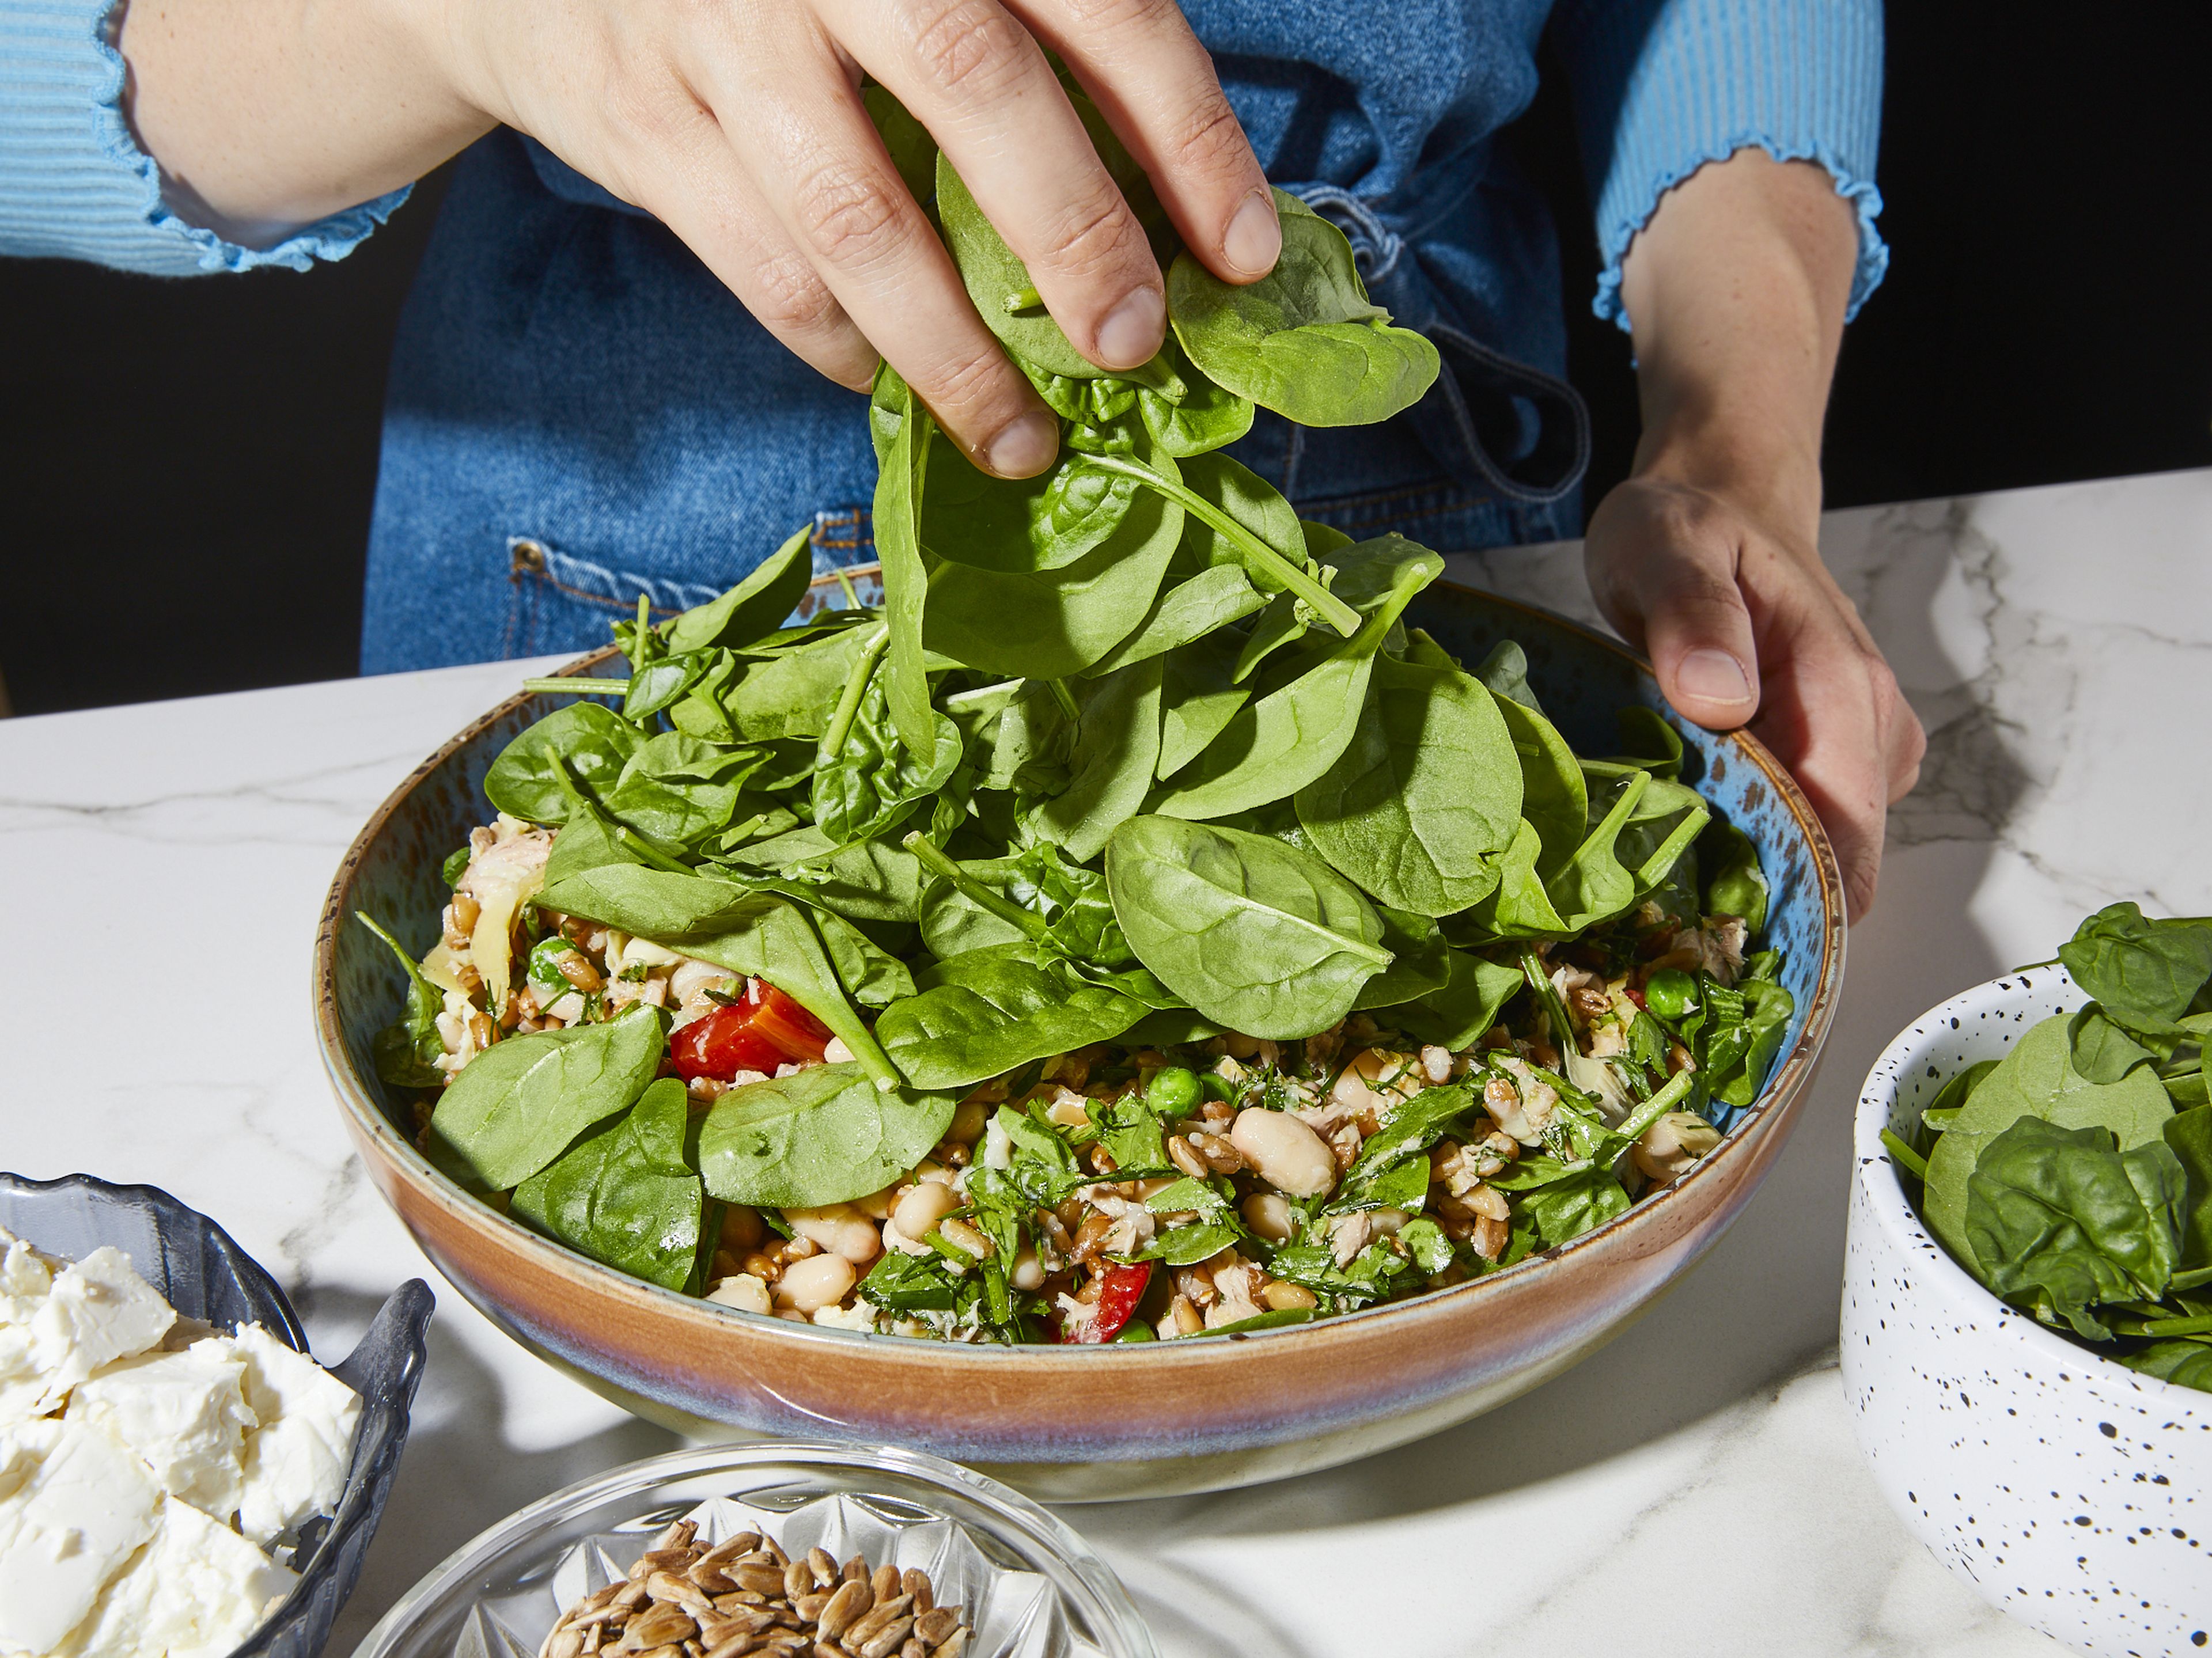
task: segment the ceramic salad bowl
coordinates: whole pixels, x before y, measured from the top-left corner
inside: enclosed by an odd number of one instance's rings
[[[2106,1658],[2197,1651],[2212,1637],[2212,1396],[2107,1362],[1999,1301],[1929,1236],[1880,1139],[1885,1127],[1905,1136],[1948,1079],[1974,1062],[1999,1059],[2041,1018],[2078,1008],[2087,999],[2061,967],[2011,973],[1941,1004],[1901,1034],[1869,1072],[1857,1111],[1841,1331],[1842,1368],[1857,1436],[1885,1496],[1911,1532],[1990,1604],[2075,1648]]]
[[[350,917],[367,909],[410,938],[434,932],[446,894],[440,862],[489,813],[481,785],[492,758],[553,701],[522,694],[468,727],[420,767],[376,812],[345,856],[328,894],[315,946],[313,995],[321,1049],[347,1124],[377,1185],[455,1287],[528,1347],[636,1412],[692,1434],[802,1436],[904,1445],[972,1463],[1045,1500],[1090,1500],[1216,1489],[1322,1468],[1410,1441],[1489,1409],[1557,1375],[1612,1337],[1709,1248],[1740,1212],[1780,1152],[1829,1027],[1844,962],[1844,903],[1834,859],[1812,810],[1779,765],[1748,736],[1685,730],[1689,777],[1756,845],[1771,889],[1767,941],[1783,949],[1796,1013],[1761,1100],[1686,1176],[1567,1246],[1453,1289],[1297,1327],[1137,1346],[990,1348],[853,1333],[744,1314],[665,1291],[599,1265],[513,1223],[436,1174],[398,1126],[408,1117],[375,1077],[369,1042],[393,1016],[400,989],[388,951]],[[1624,647],[1545,613],[1439,582],[1407,616],[1468,660],[1510,636],[1528,651],[1531,681],[1569,740],[1607,748],[1622,705],[1664,706],[1650,670]],[[570,665],[573,674],[625,669],[609,651]]]

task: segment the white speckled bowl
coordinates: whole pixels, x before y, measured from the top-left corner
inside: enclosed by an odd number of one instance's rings
[[[1929,1011],[1896,1039],[1868,1074],[1858,1109],[1841,1324],[1841,1360],[1858,1440],[1888,1501],[1914,1533],[1993,1606],[2077,1649],[2106,1658],[2191,1654],[2212,1641],[2212,1394],[2142,1376],[2099,1357],[2006,1306],[1955,1263],[1925,1232],[1879,1139],[1885,1127],[1902,1133],[1960,1068],[2001,1055],[2036,1021],[2087,999],[2061,969],[2018,972],[1974,988]]]

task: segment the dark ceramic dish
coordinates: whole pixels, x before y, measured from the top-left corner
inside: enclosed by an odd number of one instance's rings
[[[440,863],[489,814],[481,784],[492,759],[557,699],[524,694],[507,701],[428,758],[379,810],[348,852],[329,891],[316,944],[314,996],[320,1046],[347,1124],[378,1187],[456,1288],[525,1345],[629,1409],[690,1434],[823,1437],[906,1445],[975,1465],[1044,1500],[1088,1500],[1214,1489],[1313,1470],[1400,1444],[1491,1408],[1556,1375],[1617,1333],[1718,1240],[1779,1155],[1830,1023],[1844,966],[1844,904],[1834,858],[1812,810],[1782,767],[1750,737],[1683,727],[1686,776],[1756,844],[1772,890],[1767,940],[1784,950],[1796,1014],[1763,1097],[1689,1173],[1620,1218],[1559,1249],[1447,1291],[1285,1330],[1126,1346],[988,1348],[835,1331],[737,1312],[626,1278],[524,1229],[440,1176],[411,1144],[407,1108],[377,1081],[368,1044],[397,1014],[402,984],[384,947],[351,917],[366,910],[416,945],[434,938],[447,893]],[[1442,582],[1422,595],[1408,615],[1462,659],[1478,660],[1502,637],[1521,641],[1543,704],[1580,753],[1616,751],[1615,712],[1627,703],[1664,708],[1650,669],[1624,647],[1547,613]],[[605,651],[569,665],[568,673],[622,672],[623,661]]]
[[[51,1254],[78,1259],[105,1245],[128,1254],[135,1269],[181,1314],[227,1327],[258,1321],[297,1351],[307,1351],[306,1335],[281,1288],[220,1226],[155,1187],[113,1185],[81,1174],[41,1182],[0,1172],[0,1226]],[[316,1658],[356,1582],[389,1491],[407,1436],[409,1412],[425,1363],[425,1332],[434,1299],[422,1280],[409,1280],[390,1297],[353,1352],[331,1372],[361,1395],[362,1408],[346,1485],[329,1525],[310,1529],[292,1564],[301,1576],[292,1594],[231,1658]]]

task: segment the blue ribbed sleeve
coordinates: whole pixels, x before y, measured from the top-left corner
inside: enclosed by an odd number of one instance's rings
[[[1664,193],[1705,163],[1754,146],[1781,160],[1811,160],[1825,167],[1858,216],[1859,256],[1846,317],[1853,315],[1883,277],[1889,254],[1875,226],[1881,199],[1874,182],[1880,124],[1883,33],[1881,0],[1563,0],[1550,26],[1571,81],[1603,264],[1594,306],[1597,314],[1627,327],[1620,293],[1621,260]]]
[[[158,166],[138,149],[120,109],[125,70],[111,39],[116,0],[0,0],[0,255],[69,257],[149,274],[180,275],[243,270],[270,264],[305,270],[316,260],[342,258],[387,218],[409,193],[404,189],[325,219],[265,249],[249,249],[179,219],[163,202]]]

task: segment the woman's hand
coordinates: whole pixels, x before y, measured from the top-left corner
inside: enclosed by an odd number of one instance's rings
[[[1826,828],[1838,853],[1851,918],[1863,916],[1875,896],[1888,806],[1913,787],[1926,744],[1921,726],[1856,610],[1821,563],[1808,525],[1762,522],[1760,512],[1716,490],[1648,475],[1620,484],[1593,515],[1584,548],[1591,590],[1609,621],[1649,654],[1671,705],[1692,722],[1723,731],[1747,725],[1790,769]]]
[[[1749,726],[1792,771],[1826,827],[1838,857],[1851,919],[1863,915],[1876,892],[1887,806],[1914,786],[1926,739],[1875,642],[1818,556],[1820,430],[1856,253],[1856,224],[1824,168],[1746,151],[1702,169],[1668,195],[1629,251],[1622,290],[1636,340],[1644,423],[1633,475],[1601,502],[1589,523],[1584,556],[1594,597],[1611,623],[1650,654],[1668,701],[1686,719],[1715,730]]]
[[[219,227],[300,224],[404,183],[501,122],[538,138],[566,162],[667,224],[773,333],[833,380],[864,390],[881,353],[980,465],[1005,476],[1034,475],[1054,459],[1057,424],[975,313],[946,252],[895,170],[860,98],[863,73],[886,86],[935,137],[1079,351],[1105,369],[1134,367],[1159,349],[1166,321],[1162,276],[1139,227],[1098,159],[1044,56],[1057,51],[1149,176],[1188,248],[1224,280],[1252,282],[1272,269],[1281,239],[1264,177],[1201,48],[1173,0],[391,0],[350,8],[217,0],[133,0],[123,33],[138,134],[173,182],[205,204]]]

